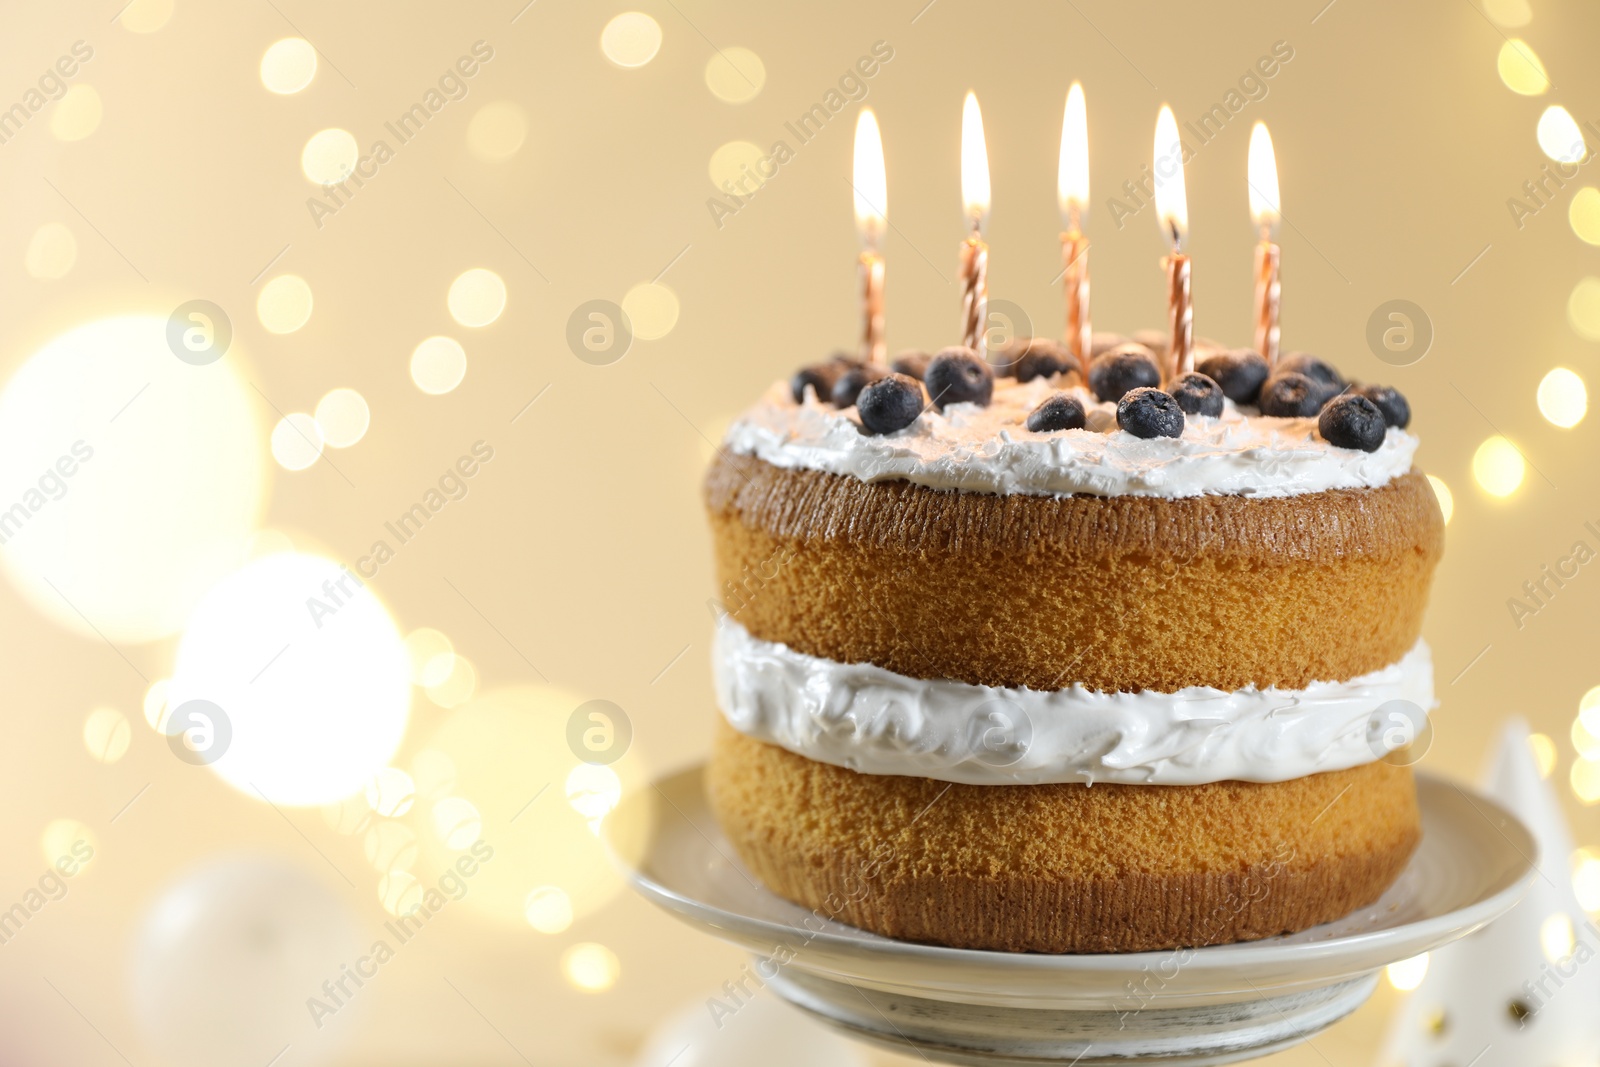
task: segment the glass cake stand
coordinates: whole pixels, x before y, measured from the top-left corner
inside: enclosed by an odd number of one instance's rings
[[[766,892],[739,864],[703,798],[701,766],[660,780],[626,799],[604,823],[608,844],[636,890],[686,923],[749,950],[755,958],[739,979],[768,984],[783,998],[857,1039],[936,1061],[977,1065],[1223,1064],[1266,1055],[1303,1041],[1354,1010],[1373,992],[1382,967],[1467,935],[1512,908],[1533,878],[1537,847],[1528,831],[1501,806],[1439,777],[1417,775],[1423,830],[1421,845],[1398,880],[1376,904],[1341,920],[1290,936],[1199,949],[1127,954],[1052,955],[966,950],[892,940],[834,921]]]

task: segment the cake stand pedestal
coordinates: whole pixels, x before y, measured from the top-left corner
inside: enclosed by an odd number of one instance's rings
[[[1536,846],[1527,830],[1499,805],[1441,778],[1417,775],[1424,838],[1406,870],[1378,903],[1333,923],[1285,937],[1192,950],[1100,955],[1040,955],[967,950],[896,941],[835,922],[767,892],[739,865],[703,799],[701,767],[663,779],[626,799],[604,823],[608,842],[637,892],[692,925],[748,949],[755,959],[737,978],[771,987],[781,997],[860,1040],[940,1062],[976,1065],[1224,1064],[1261,1056],[1298,1044],[1354,1010],[1371,995],[1382,967],[1463,937],[1512,908],[1533,876]]]

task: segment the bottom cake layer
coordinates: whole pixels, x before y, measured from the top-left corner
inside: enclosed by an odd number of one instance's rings
[[[737,733],[721,717],[707,777],[710,804],[744,863],[773,891],[824,916],[890,937],[967,948],[1067,953],[1143,951],[1260,939],[1332,921],[1375,901],[1400,873],[1421,836],[1411,771],[1382,762],[1278,783],[1226,782],[1196,786],[1092,785],[976,786],[900,776],[867,775],[811,760]]]

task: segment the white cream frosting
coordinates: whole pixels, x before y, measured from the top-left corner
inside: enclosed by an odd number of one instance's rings
[[[1275,782],[1371,763],[1404,742],[1404,723],[1377,709],[1398,699],[1426,712],[1434,706],[1431,655],[1421,641],[1396,664],[1345,682],[1313,682],[1302,690],[1247,688],[1232,692],[1197,686],[1173,692],[1097,692],[1079,686],[1053,691],[991,687],[904,676],[873,665],[836,663],[755,638],[732,619],[724,619],[715,635],[714,672],[720,707],[734,729],[806,757],[869,774],[917,776],[968,784],[1113,783],[1190,785],[1229,780]]]
[[[1114,404],[1097,402],[1081,387],[1062,388],[1043,378],[1026,383],[997,378],[992,403],[984,408],[968,403],[949,405],[943,413],[927,410],[911,426],[887,436],[862,433],[854,408],[839,410],[807,393],[805,403],[794,403],[787,383],[779,383],[729,427],[724,444],[732,453],[752,455],[778,467],[812,469],[872,481],[898,479],[933,487],[1005,494],[1185,497],[1203,495],[1289,496],[1338,489],[1379,487],[1410,470],[1419,441],[1406,431],[1391,427],[1382,446],[1372,453],[1332,446],[1317,434],[1317,419],[1266,417],[1227,401],[1221,417],[1188,416],[1182,438],[1140,439],[1116,427]],[[1084,403],[1090,428],[1041,434],[1026,430],[1026,417],[1047,395],[1066,390]]]

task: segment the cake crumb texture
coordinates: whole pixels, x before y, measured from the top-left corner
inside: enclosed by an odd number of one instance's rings
[[[707,473],[706,498],[714,543],[720,602],[753,636],[838,662],[867,662],[916,678],[948,678],[981,685],[1057,689],[1076,683],[1104,691],[1175,690],[1188,686],[1303,688],[1311,682],[1351,679],[1397,662],[1418,640],[1433,570],[1443,550],[1443,519],[1426,477],[1415,470],[1377,489],[1336,490],[1290,497],[1050,497],[959,492],[776,467],[751,457],[723,454]]]
[[[775,893],[831,918],[889,937],[965,948],[1067,953],[1144,951],[1260,939],[1328,922],[1374,902],[1403,869],[1421,835],[1411,770],[1384,762],[1277,783],[1224,782],[1197,786],[1093,785],[971,786],[903,776],[870,776],[810,760],[735,732],[721,718],[706,781],[710,804],[743,862]]]

